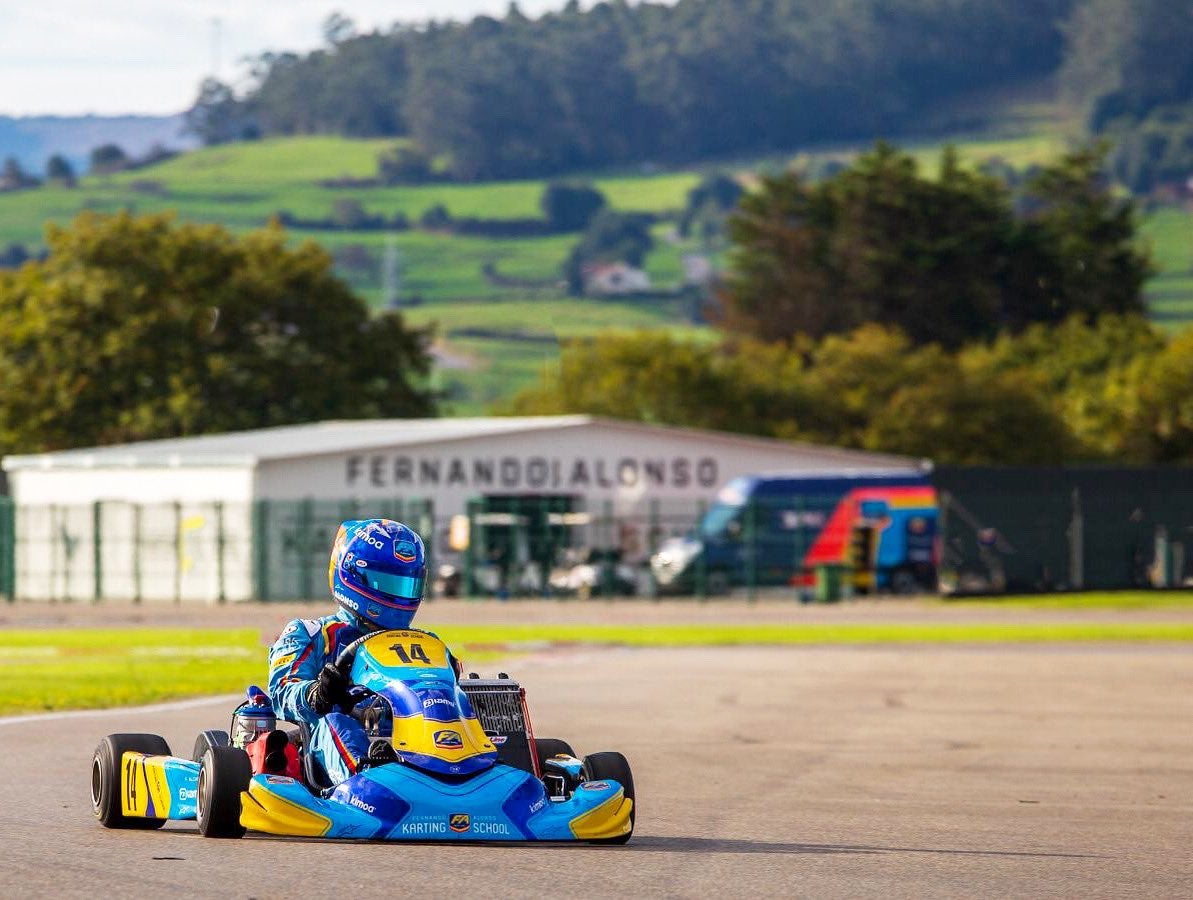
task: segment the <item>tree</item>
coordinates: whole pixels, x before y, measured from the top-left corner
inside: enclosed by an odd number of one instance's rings
[[[1004,304],[1009,325],[1018,328],[1034,321],[1059,322],[1077,313],[1091,320],[1104,313],[1123,314],[1144,313],[1143,284],[1153,271],[1147,253],[1138,248],[1136,238],[1136,211],[1133,201],[1114,196],[1105,173],[1105,147],[1094,147],[1068,153],[1057,162],[1041,168],[1028,179],[1023,200],[1025,215],[1020,219],[1009,253],[1010,270]]]
[[[120,171],[128,167],[131,161],[123,149],[115,144],[109,143],[98,146],[91,151],[90,158],[90,171],[95,174],[107,174]]]
[[[800,380],[801,358],[781,347],[750,344],[733,349],[709,347],[650,331],[573,340],[564,345],[558,372],[516,396],[509,407],[516,414],[582,413],[639,421],[746,433],[780,435],[794,433],[804,410]]]
[[[561,182],[552,182],[545,188],[540,200],[540,206],[552,230],[559,232],[581,231],[588,227],[594,216],[607,205],[606,197],[591,184],[577,184]]]
[[[1079,445],[1051,404],[1035,392],[1032,379],[986,371],[967,371],[953,365],[934,372],[928,380],[903,385],[876,411],[867,426],[862,445],[869,449],[929,458],[938,463],[966,465],[997,463],[1006,465],[1059,464],[1082,456]]]
[[[61,155],[55,154],[50,157],[47,163],[46,176],[47,181],[65,187],[75,187],[76,179],[73,167],[67,159]]]
[[[237,238],[217,225],[178,224],[168,216],[101,216],[87,213],[67,227],[48,227],[49,258],[0,275],[0,452],[27,452],[340,418],[428,415],[434,413],[434,396],[423,386],[429,365],[426,332],[408,329],[396,313],[370,316],[367,306],[333,275],[329,255],[310,242],[289,249],[285,234],[275,226]]]
[[[722,298],[721,324],[728,330],[766,340],[790,340],[797,332],[817,336],[849,330],[869,320],[902,329],[918,344],[937,342],[953,349],[970,340],[992,338],[1001,328],[1019,330],[1036,321],[1059,322],[1076,312],[1090,319],[1102,314],[1135,312],[1143,309],[1142,284],[1149,271],[1148,259],[1136,248],[1133,205],[1112,196],[1101,173],[1103,157],[1098,149],[1074,152],[1029,177],[1017,209],[1006,184],[961,166],[951,149],[942,156],[938,178],[921,177],[913,157],[882,144],[836,175],[813,186],[795,173],[764,179],[760,189],[745,196],[730,223],[731,269]]]
[[[678,230],[681,236],[687,237],[697,226],[703,238],[709,239],[722,230],[728,213],[736,207],[745,192],[738,180],[723,174],[715,174],[704,179],[694,188],[688,192],[685,209],[680,219]]]
[[[1193,462],[1193,393],[1189,390],[1193,381],[1193,331],[1186,331],[1171,341],[1159,354],[1140,356],[1134,361],[1125,379],[1124,388],[1115,398],[1125,414],[1122,454],[1128,458],[1149,462]]]
[[[419,148],[405,144],[401,144],[388,151],[378,155],[378,174],[381,181],[386,185],[403,184],[420,184],[431,180],[434,174],[432,159]]]
[[[338,12],[333,12],[323,21],[322,32],[325,43],[330,46],[335,46],[346,42],[357,36],[356,27],[352,19]]]
[[[254,139],[259,133],[257,122],[248,107],[237,100],[230,86],[213,78],[207,78],[201,83],[199,94],[191,108],[184,114],[185,130],[199,138],[207,147],[233,141]]]
[[[5,159],[3,166],[0,170],[0,191],[6,191],[19,190],[37,186],[39,183],[37,179],[27,173],[15,157],[10,156]]]

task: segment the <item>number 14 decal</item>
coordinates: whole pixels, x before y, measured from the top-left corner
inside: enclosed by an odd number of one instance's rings
[[[416,662],[431,666],[431,661],[420,643],[403,644],[401,643],[396,643],[388,647],[406,664],[410,664]]]

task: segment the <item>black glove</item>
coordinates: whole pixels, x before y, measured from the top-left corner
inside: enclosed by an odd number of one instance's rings
[[[346,694],[349,684],[347,677],[340,672],[333,663],[327,663],[321,670],[317,678],[309,688],[306,696],[307,704],[316,714],[321,716],[330,712],[333,706],[346,704],[347,700]]]

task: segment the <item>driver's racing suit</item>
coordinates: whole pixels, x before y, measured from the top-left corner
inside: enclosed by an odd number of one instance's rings
[[[369,739],[360,723],[345,713],[334,711],[320,717],[307,705],[307,694],[325,662],[334,662],[340,650],[365,633],[347,611],[339,610],[336,614],[314,619],[300,619],[289,622],[269,652],[269,693],[275,713],[281,719],[310,725],[310,744],[307,749],[322,765],[333,784],[338,784],[355,774],[368,751]]]

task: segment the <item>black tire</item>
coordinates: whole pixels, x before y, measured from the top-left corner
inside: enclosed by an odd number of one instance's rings
[[[195,740],[191,758],[194,762],[201,762],[208,748],[229,746],[230,738],[227,732],[220,730],[209,730],[200,733]]]
[[[614,751],[606,751],[587,755],[583,760],[583,770],[587,781],[611,780],[620,783],[624,791],[625,796],[634,802],[630,816],[630,831],[618,837],[599,840],[593,843],[625,844],[632,835],[636,817],[637,805],[633,778],[629,763],[622,753]]]
[[[560,739],[546,738],[535,738],[537,760],[540,772],[545,772],[545,761],[553,756],[564,754],[575,757],[575,753],[570,744],[566,741]]]
[[[94,813],[104,827],[122,829],[156,829],[162,827],[166,819],[124,816],[122,812],[122,790],[121,771],[124,752],[131,751],[153,755],[172,755],[166,740],[156,734],[109,734],[98,744],[93,758],[91,778],[91,794]]]
[[[203,755],[198,783],[197,814],[199,829],[204,836],[215,838],[241,838],[247,830],[240,824],[241,802],[240,793],[247,789],[252,776],[251,765],[247,754],[241,749],[229,747],[211,747]]]

